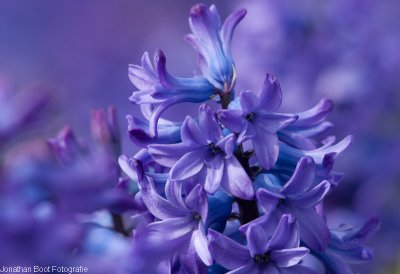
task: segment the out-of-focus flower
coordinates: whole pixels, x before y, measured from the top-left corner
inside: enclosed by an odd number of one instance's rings
[[[91,117],[91,131],[93,139],[100,148],[111,154],[114,158],[118,157],[121,153],[121,141],[120,134],[116,119],[116,111],[115,107],[109,107],[107,110],[103,109],[92,110]]]

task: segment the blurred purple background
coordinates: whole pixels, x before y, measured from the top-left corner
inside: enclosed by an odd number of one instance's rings
[[[233,55],[236,60],[238,76],[237,91],[244,89],[258,89],[266,71],[278,76],[283,89],[285,110],[297,111],[309,108],[323,97],[333,98],[337,106],[331,118],[337,125],[332,133],[342,137],[349,133],[356,136],[356,143],[339,161],[336,169],[346,171],[346,179],[330,200],[338,210],[331,212],[332,219],[340,212],[346,212],[347,221],[360,222],[373,213],[379,213],[382,221],[381,229],[372,244],[376,249],[376,260],[361,271],[365,273],[400,273],[396,262],[400,257],[400,215],[397,202],[400,196],[398,163],[400,150],[400,34],[399,30],[400,2],[395,0],[372,1],[362,0],[344,0],[325,2],[310,0],[300,2],[286,1],[244,0],[219,3],[215,1],[202,1],[207,4],[215,3],[224,18],[236,8],[248,8],[247,16],[239,27],[233,41]],[[143,51],[153,52],[159,47],[166,53],[168,69],[175,75],[190,76],[196,67],[196,54],[182,38],[189,30],[187,20],[190,7],[198,1],[186,0],[165,1],[91,0],[36,0],[0,1],[0,74],[9,77],[19,87],[38,82],[50,87],[56,100],[46,137],[54,134],[67,123],[83,136],[89,135],[89,109],[113,105],[117,107],[122,131],[127,127],[124,115],[138,113],[138,109],[127,101],[134,89],[127,76],[128,63],[139,63]],[[135,148],[124,135],[123,152],[132,153]],[[190,105],[174,107],[177,113],[185,112]]]

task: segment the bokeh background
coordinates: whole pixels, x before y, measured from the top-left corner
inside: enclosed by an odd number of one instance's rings
[[[233,55],[236,61],[238,77],[236,91],[247,89],[258,90],[266,71],[277,76],[284,92],[284,111],[306,110],[324,97],[333,98],[336,107],[330,118],[336,124],[331,133],[341,138],[348,134],[355,134],[356,141],[350,150],[338,160],[337,169],[346,172],[346,178],[330,197],[328,209],[331,226],[346,222],[360,224],[373,214],[379,214],[381,221],[380,231],[369,244],[375,247],[375,260],[368,265],[356,267],[363,274],[400,274],[400,213],[399,209],[400,187],[399,157],[400,147],[400,2],[396,0],[342,0],[330,1],[308,0],[301,1],[277,0],[244,0],[240,1],[202,1],[207,4],[215,3],[223,17],[238,8],[247,8],[248,14],[235,33],[233,44]],[[66,123],[84,137],[89,135],[89,114],[91,109],[113,105],[117,107],[122,133],[126,127],[125,114],[138,114],[138,109],[129,103],[128,98],[134,89],[127,76],[128,63],[139,63],[143,51],[153,53],[156,48],[162,48],[166,54],[168,67],[173,75],[190,76],[196,68],[196,57],[194,51],[182,38],[189,30],[187,20],[190,7],[198,1],[186,0],[165,1],[161,0],[60,0],[12,1],[0,0],[0,79],[7,79],[18,89],[38,84],[49,92],[54,102],[49,117],[35,134],[37,141],[55,135]],[[174,116],[193,112],[194,105],[179,105],[167,115]],[[135,148],[123,133],[123,151],[128,154],[133,153]]]

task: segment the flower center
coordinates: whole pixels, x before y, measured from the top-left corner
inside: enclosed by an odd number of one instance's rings
[[[260,255],[255,255],[253,259],[254,259],[255,262],[259,264],[263,264],[267,263],[270,259],[270,255],[267,253]]]
[[[244,119],[249,120],[247,121],[252,121],[254,119],[255,113],[251,112],[249,113],[245,115],[244,114]]]
[[[193,217],[194,220],[199,221],[201,220],[201,218],[200,214],[195,214]]]
[[[213,143],[209,143],[211,144],[208,144],[208,147],[213,155],[214,155],[218,154],[222,152],[221,148],[220,148]]]

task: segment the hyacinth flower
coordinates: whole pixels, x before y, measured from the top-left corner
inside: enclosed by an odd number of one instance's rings
[[[192,7],[189,19],[189,23],[192,34],[187,34],[186,39],[198,53],[198,62],[201,74],[204,77],[217,89],[224,92],[230,92],[234,85],[235,81],[235,68],[233,59],[231,53],[231,42],[234,31],[239,22],[243,19],[246,14],[246,10],[239,10],[228,17],[222,25],[221,20],[215,5],[211,5],[209,9],[205,4],[199,4]]]
[[[200,103],[210,99],[215,92],[215,88],[206,78],[195,76],[191,78],[179,78],[171,76],[166,69],[166,59],[164,54],[161,50],[157,50],[154,59],[154,67],[151,63],[147,53],[142,56],[142,66],[135,65],[131,65],[129,69],[129,77],[132,82],[139,90],[133,92],[130,101],[136,104],[152,104],[155,106],[150,120],[149,128],[149,132],[152,137],[157,137],[158,133],[157,124],[162,113],[171,106],[179,103],[186,102]]]
[[[120,153],[121,143],[120,136],[116,119],[116,109],[110,106],[107,111],[104,109],[92,110],[91,129],[92,137],[95,146],[91,148],[80,140],[78,140],[71,129],[67,127],[60,131],[56,138],[50,138],[47,143],[51,151],[62,167],[55,166],[42,174],[38,174],[34,173],[29,176],[39,176],[43,186],[52,196],[57,197],[65,207],[71,207],[71,211],[84,212],[93,212],[98,210],[107,209],[111,215],[114,229],[122,234],[126,234],[122,218],[120,214],[128,210],[134,209],[137,205],[125,188],[121,187],[119,177],[120,169],[117,163],[117,157]],[[71,178],[65,176],[58,178],[60,172],[68,173]],[[59,182],[56,184],[48,183],[52,180]],[[66,183],[73,178],[73,183]],[[99,169],[90,168],[95,166]],[[62,193],[66,195],[59,195]]]
[[[238,143],[251,140],[259,164],[266,169],[273,167],[278,157],[279,151],[277,132],[297,120],[297,115],[274,113],[280,107],[282,99],[282,92],[279,84],[275,77],[267,74],[263,84],[257,95],[249,91],[240,92],[240,109],[233,103],[231,109],[218,111],[218,117],[226,127],[239,134]]]
[[[315,165],[312,159],[308,157],[303,157],[299,162],[294,173],[287,183],[283,185],[277,185],[273,180],[266,180],[265,176],[259,178],[262,182],[263,187],[257,191],[257,199],[260,205],[266,212],[289,213],[294,215],[299,222],[300,232],[302,241],[313,250],[323,250],[329,241],[329,231],[322,216],[320,216],[314,207],[321,202],[330,189],[330,182],[324,181],[314,187],[315,169]]]
[[[174,195],[181,192],[174,189],[166,190],[168,200],[159,195],[155,189],[151,177],[145,175],[141,163],[137,161],[137,168],[138,180],[140,187],[142,200],[151,214],[159,220],[150,224],[146,227],[148,236],[151,240],[153,245],[158,245],[162,241],[166,243],[164,247],[171,252],[186,249],[191,252],[190,248],[194,245],[194,250],[204,263],[209,265],[213,262],[207,246],[207,239],[204,226],[207,218],[208,210],[207,196],[201,185],[196,185],[184,199],[179,195]],[[174,188],[176,184],[168,184],[166,188]]]
[[[146,53],[143,58],[142,66],[131,66],[131,80],[140,90],[132,96],[133,102],[140,106],[145,121],[129,115],[128,129],[131,140],[142,149],[132,157],[122,155],[119,159],[120,167],[137,187],[134,192],[136,207],[132,218],[138,221],[132,226],[135,241],[134,250],[137,257],[147,261],[151,257],[152,264],[138,264],[137,273],[219,273],[248,273],[316,273],[303,263],[310,251],[314,254],[324,254],[330,250],[333,237],[327,226],[323,210],[323,200],[332,187],[342,179],[342,175],[332,171],[336,156],[344,151],[353,142],[350,135],[335,145],[335,137],[325,135],[332,126],[326,119],[333,106],[330,100],[324,99],[311,109],[293,114],[276,113],[282,102],[282,92],[278,81],[268,73],[258,94],[247,91],[242,92],[235,100],[232,92],[236,77],[234,63],[230,53],[230,40],[234,29],[246,12],[240,11],[230,16],[222,26],[216,8],[200,4],[192,8],[189,21],[192,32],[187,38],[198,53],[201,72],[199,78],[206,80],[213,88],[207,99],[197,88],[175,90],[167,89],[165,63],[165,57],[159,53],[153,67]],[[197,116],[186,117],[182,123],[159,119],[164,107],[177,103],[171,94],[196,102],[210,100],[217,94],[220,98],[221,109],[216,110],[206,103],[201,105]],[[204,243],[207,234],[209,243]]]
[[[170,179],[181,181],[196,176],[195,178],[201,182],[204,182],[204,188],[208,193],[213,194],[218,190],[220,186],[233,195],[245,199],[251,199],[254,194],[250,179],[233,153],[235,148],[235,136],[231,134],[224,136],[221,128],[215,118],[211,109],[208,105],[204,104],[199,107],[199,122],[188,116],[183,123],[181,132],[182,142],[174,145],[154,144],[149,146],[149,152],[155,161],[163,165],[171,167],[170,174]]]
[[[316,171],[317,176],[323,179],[328,179],[331,183],[335,185],[342,179],[341,175],[337,173],[332,171],[336,157],[344,151],[352,144],[354,137],[350,135],[334,145],[335,139],[336,138],[332,137],[325,139],[322,146],[315,149],[309,150],[305,150],[296,148],[282,142],[279,145],[280,149],[280,153],[276,164],[276,168],[286,167],[287,168],[296,166],[299,160],[303,157],[311,157],[313,160],[317,168]]]
[[[299,233],[296,220],[293,216],[286,214],[281,217],[278,224],[271,219],[268,214],[240,228],[245,235],[247,246],[242,245],[229,238],[224,235],[209,229],[210,249],[217,263],[222,266],[230,270],[228,273],[243,274],[252,273],[291,274],[307,274],[316,273],[311,269],[299,264],[304,257],[309,254],[309,250],[304,247],[300,247]]]
[[[313,253],[315,257],[322,261],[328,271],[333,273],[354,274],[349,265],[350,264],[356,264],[363,263],[372,259],[373,255],[373,252],[371,248],[364,246],[364,243],[369,240],[379,227],[379,219],[375,216],[367,221],[360,229],[350,225],[341,225],[338,229],[330,229],[331,239],[325,251]]]
[[[286,127],[278,132],[279,139],[288,144],[299,149],[308,150],[316,149],[317,145],[313,138],[324,136],[333,126],[332,122],[326,121],[327,116],[333,110],[333,103],[331,100],[324,98],[316,105],[312,108],[303,112],[297,113],[298,119],[294,123],[290,124]]]

